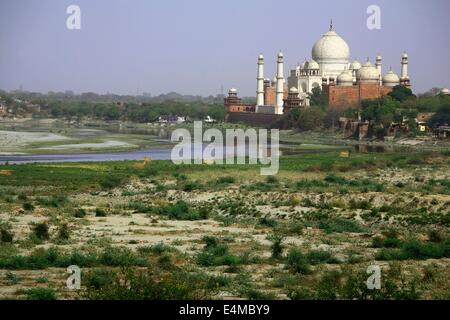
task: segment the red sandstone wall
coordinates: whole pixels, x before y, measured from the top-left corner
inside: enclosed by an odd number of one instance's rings
[[[264,104],[267,105],[275,105],[276,101],[276,88],[274,87],[267,87],[265,88],[264,97]]]
[[[264,94],[264,104],[267,105],[275,105],[276,103],[276,87],[265,87]],[[288,89],[286,88],[284,88],[283,97],[284,99],[287,98],[288,94]]]
[[[254,112],[255,110],[255,106],[253,105],[228,105],[227,107],[227,111],[232,113],[237,112]]]
[[[370,99],[376,99],[381,97],[387,94],[392,91],[392,87],[380,86],[377,84],[362,84],[364,85],[349,86],[351,87],[341,86],[330,86],[324,87],[324,91],[328,93],[329,101],[329,107],[337,108],[360,107],[361,100]]]

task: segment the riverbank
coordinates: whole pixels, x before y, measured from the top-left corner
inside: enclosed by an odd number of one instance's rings
[[[200,289],[204,297],[219,299],[317,299],[331,297],[342,299],[380,298],[385,299],[448,299],[450,263],[448,254],[450,205],[450,157],[443,154],[386,152],[382,153],[352,153],[347,157],[341,157],[339,151],[316,154],[301,154],[281,157],[279,174],[275,177],[259,176],[259,165],[176,165],[169,161],[134,162],[130,161],[9,165],[3,167],[0,176],[0,228],[4,230],[0,247],[0,298],[30,298],[32,288],[38,288],[60,299],[85,299],[97,295],[112,299],[120,284],[143,272],[159,279],[157,283],[169,297],[195,298],[195,292]],[[365,295],[366,272],[368,265],[379,265],[383,274],[383,289]],[[71,263],[82,267],[83,276],[81,292],[65,288],[66,269]],[[189,282],[189,296],[177,296],[177,289]],[[196,279],[194,288],[191,283],[193,275]],[[147,280],[142,286],[152,286]]]

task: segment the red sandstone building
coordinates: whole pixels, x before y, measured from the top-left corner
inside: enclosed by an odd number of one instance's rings
[[[362,65],[356,60],[351,63],[349,62],[350,52],[349,45],[334,31],[331,23],[330,28],[315,44],[312,49],[312,60],[306,61],[290,71],[287,84],[284,77],[284,56],[280,51],[277,57],[277,69],[276,76],[272,82],[264,78],[264,58],[261,53],[258,58],[257,88],[256,104],[252,105],[243,103],[238,97],[236,89],[231,89],[224,102],[227,114],[226,121],[264,122],[271,119],[275,121],[284,114],[296,108],[308,108],[311,92],[316,88],[320,88],[327,95],[330,108],[344,109],[353,108],[360,108],[363,100],[377,99],[390,93],[395,86],[400,85],[410,87],[410,80],[408,74],[408,55],[404,52],[401,58],[401,78],[391,70],[382,76],[382,57],[378,55],[374,66],[370,63],[369,59]]]

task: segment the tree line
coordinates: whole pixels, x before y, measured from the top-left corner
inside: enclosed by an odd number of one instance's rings
[[[416,126],[416,118],[419,113],[434,113],[428,123],[431,128],[437,127],[443,125],[450,125],[450,96],[442,94],[432,95],[427,94],[418,96],[414,95],[410,89],[402,86],[396,86],[389,94],[378,99],[370,100],[362,100],[360,109],[342,106],[342,108],[329,108],[327,98],[320,88],[314,88],[310,96],[310,107],[303,109],[294,109],[290,112],[282,117],[276,126],[282,129],[295,129],[301,131],[308,131],[320,128],[334,128],[338,126],[340,117],[346,117],[355,120],[359,118],[363,121],[368,121],[376,127],[387,129],[393,123],[407,123],[410,130],[414,133]]]

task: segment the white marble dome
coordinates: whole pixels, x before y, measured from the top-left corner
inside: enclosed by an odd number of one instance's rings
[[[308,62],[307,65],[307,69],[311,69],[310,70],[314,69],[318,69],[320,68],[318,63],[316,61],[312,60]]]
[[[360,69],[361,67],[361,63],[356,60],[355,60],[350,64],[349,68],[350,70],[354,70],[356,71]]]
[[[397,74],[396,74],[391,70],[384,75],[382,79],[383,85],[388,86],[394,86],[399,85],[400,81],[400,80]]]
[[[297,88],[296,87],[292,87],[289,89],[289,93],[298,93],[299,92]]]
[[[349,70],[347,70],[343,72],[337,77],[337,84],[340,85],[345,86],[349,86],[353,85],[353,76],[351,71]]]
[[[320,64],[324,62],[327,63],[348,63],[350,52],[349,46],[336,32],[331,30],[325,33],[315,44],[312,49],[312,58]]]
[[[380,75],[376,67],[371,64],[369,60],[367,62],[363,64],[361,68],[357,71],[357,80],[363,83],[378,83]]]
[[[229,89],[229,94],[237,93],[237,89],[236,88],[233,88]]]

